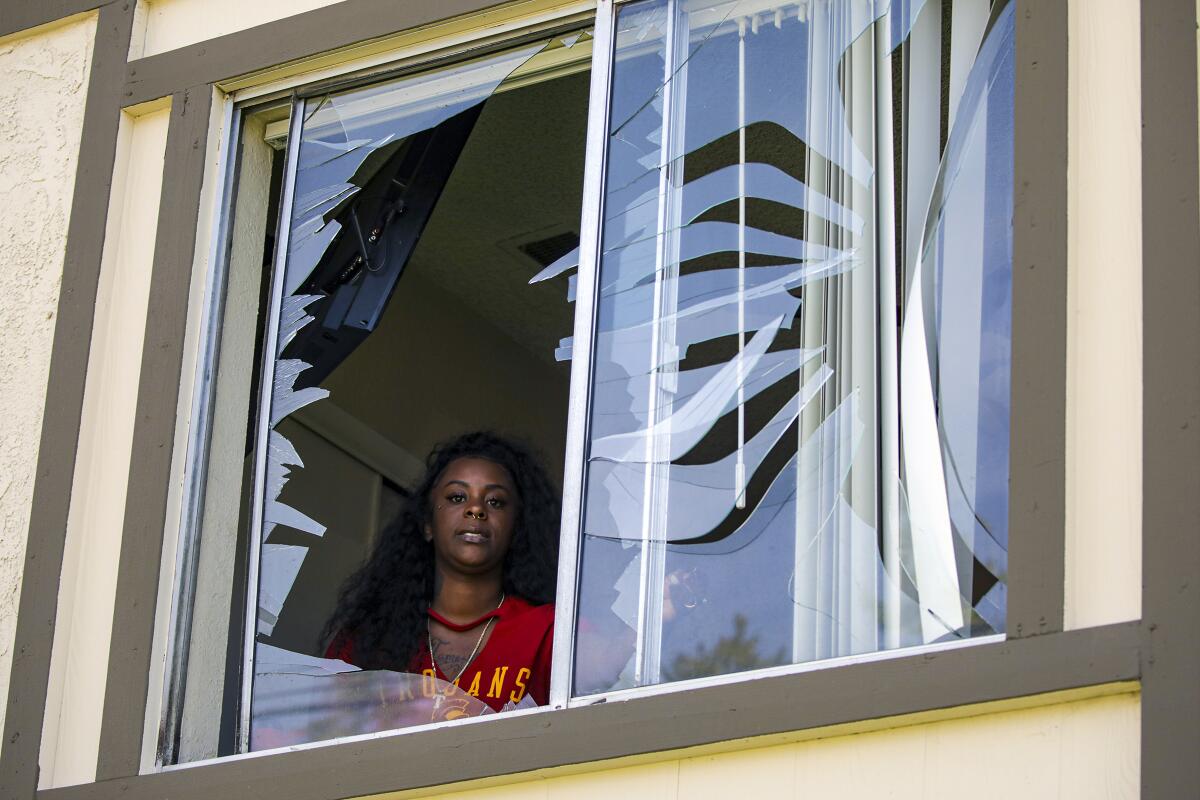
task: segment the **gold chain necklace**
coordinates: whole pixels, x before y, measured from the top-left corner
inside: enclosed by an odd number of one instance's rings
[[[473,661],[477,654],[487,633],[496,617],[491,617],[485,624],[483,629],[470,655],[458,673],[448,682],[453,683],[458,681]],[[427,644],[432,666],[435,674],[439,670],[434,655],[431,632],[427,620]],[[496,607],[493,611],[498,610],[506,598],[506,594],[502,593],[501,599]]]

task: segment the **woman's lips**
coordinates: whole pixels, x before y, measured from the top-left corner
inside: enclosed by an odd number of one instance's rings
[[[484,543],[490,539],[490,534],[483,531],[473,530],[465,530],[458,532],[458,536],[465,542],[479,544]]]

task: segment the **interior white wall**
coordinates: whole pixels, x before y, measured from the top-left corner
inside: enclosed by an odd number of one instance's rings
[[[93,13],[61,25],[41,29],[0,39],[0,180],[0,259],[6,286],[0,296],[0,412],[3,434],[0,438],[0,697],[7,698],[14,636],[52,346],[97,17]],[[0,701],[0,726],[6,712]]]

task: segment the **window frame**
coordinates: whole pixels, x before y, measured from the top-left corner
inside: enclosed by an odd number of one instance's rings
[[[174,655],[187,647],[194,576],[184,559],[197,557],[200,519],[197,502],[203,503],[209,413],[219,345],[224,276],[228,266],[229,223],[238,191],[238,158],[243,115],[274,102],[290,102],[289,129],[269,288],[265,306],[263,354],[276,353],[302,122],[308,102],[317,97],[428,71],[590,25],[593,31],[580,236],[580,254],[574,314],[573,346],[565,452],[553,664],[549,702],[542,711],[636,698],[893,658],[899,655],[922,655],[1005,640],[1002,634],[781,665],[775,667],[579,694],[572,693],[582,542],[582,516],[585,499],[596,336],[612,90],[617,58],[615,37],[618,11],[633,0],[599,3],[590,19],[578,14],[555,17],[477,40],[467,39],[456,47],[441,48],[377,66],[350,65],[339,74],[314,82],[304,76],[263,98],[257,91],[230,94],[224,107],[222,195],[212,246],[214,258],[205,304],[205,329],[195,382],[201,388],[192,407],[195,423],[189,445],[188,503],[184,507],[167,644],[170,676],[165,683],[155,764],[157,768],[185,766],[165,761],[182,710],[180,678],[186,673],[186,662]],[[253,754],[249,746],[255,650],[261,547],[249,548],[242,624],[240,697],[236,738],[237,755]],[[253,495],[249,512],[250,540],[256,542],[263,524],[267,442],[270,432],[271,392],[260,390],[254,415]],[[276,359],[265,355],[258,368],[257,386],[273,387]],[[877,71],[890,71],[892,57],[884,40],[876,42]],[[886,275],[894,270],[885,247],[876,268]],[[895,307],[883,298],[889,286],[883,280],[878,287],[880,310]],[[429,730],[429,725],[394,730],[399,734]],[[321,741],[338,742],[373,734],[360,734]],[[895,388],[894,381],[880,391],[888,398]],[[879,369],[884,369],[887,356],[881,353]],[[883,170],[881,180],[890,180],[890,172]]]
[[[208,796],[219,787],[260,790],[262,796],[339,796],[408,788],[775,733],[812,731],[959,706],[1004,701],[1045,693],[1102,694],[1143,677],[1148,633],[1186,640],[1194,606],[1174,603],[1154,572],[1193,563],[1200,544],[1184,535],[1196,502],[1187,491],[1200,457],[1180,450],[1174,417],[1146,418],[1147,498],[1175,502],[1146,503],[1145,522],[1172,526],[1161,535],[1147,526],[1143,620],[1063,632],[1066,240],[1066,5],[1018,2],[1013,305],[1023,324],[1013,328],[1013,415],[1009,629],[1004,641],[925,656],[905,651],[878,663],[768,677],[623,703],[574,708],[541,719],[530,712],[491,722],[493,754],[468,765],[438,764],[437,750],[479,740],[463,723],[402,741],[388,734],[368,742],[322,743],[300,752],[222,759],[149,776],[137,776],[158,563],[138,556],[161,552],[167,475],[155,450],[170,452],[175,423],[174,395],[162,389],[178,384],[182,329],[189,297],[178,285],[178,263],[190,263],[204,170],[200,154],[209,131],[194,112],[226,80],[378,36],[380,16],[364,23],[370,0],[349,0],[334,7],[126,64],[133,4],[103,7],[85,129],[80,175],[68,241],[67,265],[83,263],[78,273],[66,272],[55,347],[27,557],[4,742],[4,787],[33,786],[58,581],[32,579],[61,564],[74,442],[87,348],[68,341],[91,318],[117,109],[174,94],[166,169],[180,181],[164,181],[160,234],[156,250],[152,301],[163,300],[164,320],[148,322],[130,481],[147,500],[130,504],[126,511],[97,783],[42,792],[46,797],[159,796]],[[1148,3],[1142,9],[1146,136],[1146,255],[1161,256],[1157,283],[1146,259],[1147,309],[1170,307],[1170,321],[1147,327],[1146,399],[1172,398],[1174,413],[1194,406],[1198,395],[1194,379],[1180,387],[1175,368],[1193,353],[1200,316],[1179,286],[1198,251],[1194,227],[1197,188],[1195,167],[1195,39],[1192,25],[1177,24],[1196,11]],[[438,8],[394,8],[382,14],[382,29],[400,30],[490,8],[492,1],[463,0]],[[1186,670],[1167,673],[1142,726],[1154,726],[1153,743],[1167,738],[1168,703]],[[817,699],[810,708],[779,709],[779,690]],[[1163,764],[1195,738],[1194,718],[1185,736],[1154,761]],[[890,679],[887,692],[862,699],[858,687]],[[1178,188],[1186,203],[1163,200],[1165,185]],[[1142,785],[1172,785],[1165,769]],[[1150,209],[1172,209],[1150,228]],[[54,433],[53,419],[65,422],[65,435]],[[164,341],[169,352],[155,358],[152,351]],[[687,731],[674,719],[688,715]]]
[[[316,81],[308,74],[228,93],[222,105],[221,154],[216,170],[218,185],[210,250],[211,268],[203,298],[203,321],[193,383],[195,387],[184,474],[184,501],[181,510],[169,608],[158,609],[169,614],[164,657],[167,673],[161,685],[162,700],[157,719],[147,719],[147,736],[152,727],[156,744],[152,759],[143,754],[143,765],[158,770],[184,767],[193,762],[167,763],[183,709],[184,677],[186,672],[208,465],[208,446],[219,357],[225,284],[229,265],[232,219],[238,195],[241,136],[246,115],[289,106],[288,132],[272,262],[263,268],[270,271],[263,315],[263,354],[275,353],[277,346],[291,212],[304,113],[294,113],[314,98],[434,70],[594,25],[596,10],[579,11],[580,2],[561,5],[533,20],[519,19],[506,29],[468,32],[458,41],[432,40],[401,54],[392,49],[377,56],[341,64]],[[267,466],[267,440],[270,434],[271,392],[261,390],[253,403],[254,457],[250,464],[253,485],[249,523],[252,541],[263,526],[264,498],[262,489]],[[241,640],[241,676],[253,675],[261,546],[249,547],[245,586],[232,588],[245,602]],[[253,680],[240,680],[236,756],[255,755],[249,749],[250,715]],[[272,387],[277,358],[265,357],[254,366],[258,387]],[[422,730],[437,726],[424,725],[382,733]],[[357,738],[339,737],[325,742]]]
[[[570,384],[557,593],[551,692],[548,705],[524,713],[535,715],[617,701],[651,697],[862,664],[870,664],[910,656],[929,657],[941,652],[1004,642],[1006,634],[864,654],[575,696],[571,689],[575,658],[574,635],[580,578],[581,529],[587,470],[586,464],[599,285],[605,180],[607,169],[609,119],[618,9],[634,0],[597,0],[592,19],[594,37],[585,153],[580,256],[574,318],[574,343]],[[379,63],[344,65],[318,82],[303,75],[275,84],[267,97],[291,96],[293,111],[314,96],[429,70],[517,45],[523,41],[550,35],[561,28],[584,23],[580,14],[558,16],[551,13],[545,18],[478,38],[466,31],[461,41],[447,46],[435,39],[429,48],[399,59],[381,53]],[[300,114],[291,117],[267,314],[263,353],[272,353],[277,336],[292,194],[297,166]],[[237,757],[268,755],[274,751],[248,751],[251,682],[243,677],[253,671],[259,547],[250,547],[244,623]],[[251,529],[260,527],[263,500],[260,490],[265,469],[265,442],[269,431],[270,395],[265,393],[257,401],[255,475]],[[422,734],[446,726],[446,722],[312,742],[300,747],[309,748],[383,737]],[[229,94],[225,101],[227,119],[237,119],[247,104],[264,99],[260,86]],[[258,367],[260,387],[271,387],[275,360],[267,357]],[[230,147],[236,147],[238,129],[226,126],[221,133]],[[224,200],[228,205],[236,192],[236,175],[229,175]],[[494,724],[499,719],[490,717],[453,723],[457,725]],[[165,765],[156,759],[156,769],[185,769],[189,763]],[[180,530],[181,542],[195,538],[196,531]],[[1040,614],[1042,631],[1054,614]],[[221,301],[218,295],[206,298],[210,308]],[[222,222],[227,216],[227,204],[217,213]],[[213,226],[216,237],[224,234],[223,226]],[[232,159],[225,162],[225,170],[235,169]],[[209,352],[205,361],[210,363],[216,352]],[[1018,255],[1014,241],[1014,268]]]

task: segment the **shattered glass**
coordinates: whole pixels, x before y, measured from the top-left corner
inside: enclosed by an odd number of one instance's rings
[[[252,718],[251,749],[256,751],[342,737],[476,717],[537,706],[527,694],[517,703],[508,702],[499,712],[458,686],[430,675],[399,673],[383,670],[363,670],[339,660],[306,656],[260,643],[256,647],[255,670],[256,692]]]
[[[332,523],[298,502],[284,487],[305,464],[288,422],[298,412],[331,396],[323,380],[375,330],[485,103],[492,95],[590,64],[591,31],[577,31],[436,70],[304,100],[284,264],[272,385],[268,395],[270,428],[266,441],[256,601],[256,639],[249,719],[249,747],[253,750],[495,712],[453,685],[426,678],[382,671],[365,672],[340,662],[277,646],[282,608],[290,602],[307,557]]]
[[[879,234],[877,164],[902,158],[908,141],[940,132],[908,128],[904,91],[939,91],[943,81],[902,87],[891,109],[877,105],[879,45],[890,53],[909,40],[926,7],[922,0],[641,0],[618,8],[593,348],[573,692],[582,694],[1004,632],[1006,606],[1008,422],[1011,316],[1012,6],[998,3],[944,140],[935,182],[915,189],[929,205],[897,210],[924,233],[913,248],[897,241],[899,328],[880,331]],[[488,96],[552,66],[565,50],[590,46],[590,33],[574,33],[431,72],[305,101],[284,274],[265,468],[250,746],[252,750],[490,713],[477,699],[419,676],[367,670],[271,645],[270,639],[312,543],[325,536],[327,522],[282,500],[285,484],[304,461],[279,424],[329,395],[321,380],[374,329],[437,196],[439,176],[419,164],[453,162]],[[580,247],[547,264],[529,283],[564,282],[566,303],[577,299]],[[900,354],[897,386],[880,384],[880,338],[895,337]],[[899,475],[881,471],[883,440],[890,425],[898,445]],[[546,350],[561,362],[572,359],[576,342],[555,332]],[[876,132],[894,125],[903,135],[885,152]],[[898,507],[892,522],[880,504],[892,484]],[[900,417],[886,418],[884,392],[896,392]]]
[[[876,141],[882,113],[898,115],[904,136],[938,137],[940,131],[906,127],[903,92],[891,109],[877,107],[877,44],[892,52],[911,37],[925,4],[900,0],[738,0],[643,0],[618,10],[597,304],[573,691],[581,694],[1004,632],[1011,249],[1012,6],[998,6],[949,131],[935,185],[915,188],[933,197],[927,208],[900,208],[924,221],[924,240],[901,270],[900,330],[878,331],[876,158],[894,158]],[[898,336],[899,387],[878,384],[877,336]],[[881,431],[891,426],[899,443],[900,475],[880,474]],[[578,249],[549,265],[533,282],[572,272],[580,266]],[[887,482],[895,486],[896,522],[888,523],[878,501]],[[900,418],[881,418],[881,392],[898,392]],[[936,74],[931,83],[902,91],[945,91]],[[564,339],[555,357],[571,359],[575,342]],[[574,301],[578,283],[572,275],[566,300]]]
[[[901,329],[901,405],[907,410],[902,437],[902,464],[915,543],[944,541],[940,550],[914,545],[915,567],[940,574],[944,584],[957,585],[957,596],[943,596],[939,616],[932,602],[923,620],[929,636],[941,629],[979,626],[1004,631],[1004,586],[1007,570],[1008,458],[1011,351],[1011,234],[1013,119],[1013,9],[1011,4],[999,17],[980,50],[968,80],[932,198],[920,254],[907,268],[908,295],[913,298]],[[957,602],[959,596],[974,599],[970,605]],[[936,439],[937,450],[925,445]]]

